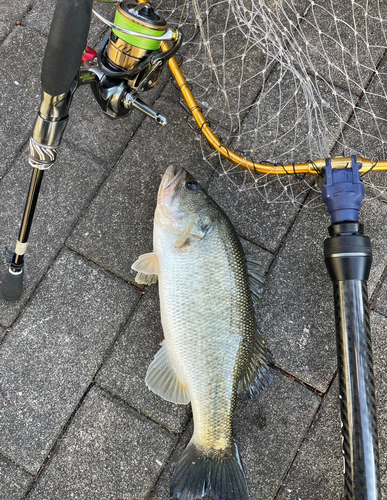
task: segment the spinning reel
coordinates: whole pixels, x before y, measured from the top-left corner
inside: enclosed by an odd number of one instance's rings
[[[147,2],[143,2],[135,4],[129,0],[117,5],[114,23],[111,23],[98,14],[94,12],[100,19],[111,27],[103,42],[95,60],[83,63],[85,68],[80,74],[80,83],[93,83],[92,87],[95,97],[104,111],[113,118],[125,115],[134,107],[142,111],[162,125],[166,125],[166,119],[152,110],[138,98],[138,94],[154,87],[159,79],[163,66],[178,50],[182,42],[182,35],[177,29],[173,30],[168,27],[162,15]],[[170,39],[173,43],[172,47],[164,52],[160,50],[161,44]]]
[[[18,239],[14,254],[5,248],[5,257],[9,270],[1,286],[0,294],[5,300],[12,301],[18,300],[22,294],[24,257],[44,171],[52,166],[56,159],[57,151],[67,124],[70,105],[75,91],[80,85],[90,85],[97,101],[104,112],[113,118],[124,117],[135,107],[152,118],[160,125],[166,125],[166,119],[152,109],[138,96],[156,85],[166,62],[174,56],[183,41],[180,30],[169,28],[163,16],[146,0],[128,0],[113,2],[117,4],[114,22],[109,21],[93,10],[93,0],[58,0],[49,34],[41,71],[42,99],[29,144],[29,164],[34,167]],[[110,28],[97,53],[86,44],[90,25],[92,12]]]

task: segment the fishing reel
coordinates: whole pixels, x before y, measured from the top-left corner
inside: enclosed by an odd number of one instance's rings
[[[177,29],[170,29],[161,13],[148,2],[142,0],[138,4],[130,0],[126,0],[116,5],[114,24],[110,22],[93,10],[95,15],[110,27],[95,58],[85,61],[79,75],[79,84],[91,84],[96,99],[105,113],[114,118],[128,114],[134,107],[140,110],[162,125],[166,125],[166,119],[154,111],[139,98],[139,94],[152,88],[156,85],[165,64],[177,52],[182,42],[182,33]],[[172,42],[171,48],[166,44],[167,40]]]

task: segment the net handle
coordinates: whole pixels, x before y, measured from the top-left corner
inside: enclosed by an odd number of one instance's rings
[[[169,61],[169,66],[174,78],[200,130],[204,135],[212,147],[224,157],[240,167],[257,173],[264,174],[284,175],[293,174],[305,174],[318,175],[323,167],[326,165],[326,159],[319,159],[305,163],[293,164],[271,164],[255,162],[244,157],[233,151],[223,144],[210,127],[193,95],[191,90],[175,58],[173,56]],[[363,163],[359,173],[364,174],[371,170],[374,171],[383,171],[387,170],[387,161],[385,160],[376,162],[365,158],[358,158],[358,161]],[[344,168],[351,164],[351,157],[336,157],[331,159],[333,168]],[[165,52],[170,49],[167,42],[161,42],[161,50]]]

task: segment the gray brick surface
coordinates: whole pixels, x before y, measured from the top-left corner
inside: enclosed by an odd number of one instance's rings
[[[278,500],[298,500],[298,498],[312,500],[319,500],[323,498],[327,500],[335,500],[342,498],[340,494],[343,489],[343,460],[341,446],[340,413],[338,394],[338,384],[337,379],[331,388],[310,429],[307,437],[298,451],[296,459],[287,477],[282,486],[278,496]]]
[[[119,396],[141,412],[174,432],[182,432],[191,410],[189,405],[175,405],[167,402],[149,390],[145,384],[145,375],[150,364],[160,347],[163,336],[160,319],[157,285],[146,291],[138,307],[125,328],[123,334],[117,342],[110,357],[104,364],[96,379],[98,384]]]
[[[80,222],[67,242],[72,248],[128,280],[133,280],[134,275],[130,268],[133,262],[142,254],[152,250],[153,215],[156,204],[157,190],[163,173],[170,164],[184,167],[197,177],[199,182],[206,183],[212,171],[202,162],[200,143],[187,123],[187,113],[180,105],[162,98],[157,101],[157,109],[165,111],[166,116],[170,117],[170,125],[162,128],[146,120],[125,151],[114,170],[96,198],[85,216]],[[154,141],[151,148],[148,141],[153,137]]]
[[[323,2],[313,2],[313,6],[309,10],[302,24],[302,32],[308,43],[303,42],[296,38],[304,55],[303,59],[306,63],[311,62],[320,76],[356,94],[360,95],[372,74],[372,68],[370,68],[370,59],[376,66],[383,54],[384,50],[379,41],[384,38],[384,28],[383,24],[387,14],[384,2],[368,2],[367,7],[367,17],[365,13],[365,4],[348,0],[327,4]]]
[[[44,37],[25,28],[17,26],[0,46],[0,58],[2,62],[2,70],[0,74],[0,86],[2,90],[0,97],[0,121],[2,125],[0,132],[0,148],[2,153],[0,164],[0,176],[1,176],[25,143],[31,131],[40,101],[40,69],[45,43]]]
[[[343,460],[341,450],[340,412],[337,379],[330,389],[326,398],[303,443],[278,496],[278,500],[319,500],[323,498],[329,500],[335,500],[340,498],[343,491]],[[379,438],[382,492],[382,498],[386,498],[387,490],[386,471],[386,444],[387,430],[385,413],[384,409],[387,403],[386,396],[385,349],[387,327],[386,318],[376,314],[371,314],[374,357],[374,366],[378,415],[378,426]]]
[[[387,377],[385,368],[386,366],[387,318],[383,316],[375,313],[371,313],[371,328],[373,347],[374,370],[375,376],[377,413],[378,423],[379,446],[380,458],[380,472],[382,496],[383,499],[387,498],[387,418],[385,410],[387,406]]]
[[[29,240],[29,245],[25,258],[24,292],[21,299],[16,303],[10,304],[0,300],[0,323],[7,327],[13,322],[28,298],[31,292],[41,278],[63,244],[65,239],[94,194],[107,173],[107,167],[74,149],[62,143],[57,162],[53,168],[45,173]],[[32,170],[27,161],[27,151],[25,147],[10,171],[2,180],[0,186],[1,211],[0,228],[1,241],[0,248],[7,246],[13,250],[15,246],[23,212]],[[0,265],[0,281],[7,271],[4,265]]]
[[[206,118],[212,125],[219,124],[230,132],[241,127],[241,121],[247,113],[250,105],[254,102],[272,66],[263,71],[270,58],[247,36],[242,33],[251,32],[251,26],[238,26],[232,6],[221,3],[206,3],[207,13],[203,3],[200,7],[202,14],[202,30],[209,42],[205,45],[200,37],[196,38],[184,58],[182,69]],[[289,21],[284,17],[284,11],[292,22],[297,23],[297,13],[303,13],[308,3],[304,0],[296,0],[290,4],[286,3],[280,6],[277,2],[267,2],[268,6],[279,16],[281,29],[290,27]],[[263,38],[265,29],[258,9],[251,20],[241,6],[240,15],[245,18],[247,22],[251,21],[257,38]],[[211,64],[208,63],[208,51],[211,51]],[[227,92],[227,98],[223,93],[224,88]]]
[[[181,437],[174,451],[162,472],[159,477],[150,497],[149,500],[169,500],[170,496],[169,494],[171,481],[173,472],[178,461],[185,448],[189,442],[191,438],[193,431],[193,420],[191,419],[188,424],[186,429],[184,433]]]
[[[209,193],[220,206],[224,209],[239,235],[244,238],[257,244],[271,252],[275,252],[294,221],[299,208],[294,205],[289,206],[282,203],[276,203],[268,204],[254,188],[250,190],[238,190],[238,185],[243,185],[243,180],[246,176],[250,180],[251,174],[237,171],[230,177],[216,174],[208,189]],[[272,194],[282,197],[283,189],[277,186],[273,188]]]
[[[289,467],[300,443],[305,435],[321,400],[297,383],[293,383],[287,378],[278,374],[271,386],[255,400],[247,401],[238,400],[236,413],[234,421],[234,435],[244,467],[250,491],[250,498],[255,499],[263,498],[273,500],[282,479]],[[192,432],[189,428],[157,485],[150,500],[167,500],[169,496],[169,483],[177,461],[188,439]]]
[[[0,455],[0,482],[1,486],[0,491],[0,500],[19,500],[24,497],[24,495],[31,485],[33,478],[25,472],[21,470],[5,458]]]
[[[259,326],[271,349],[276,362],[287,371],[323,392],[327,389],[336,366],[335,337],[331,283],[327,274],[323,258],[323,241],[327,234],[328,216],[323,207],[316,209],[303,209],[290,233],[287,237],[269,274],[260,306]]]
[[[6,37],[15,27],[17,21],[21,20],[26,13],[30,4],[30,0],[20,0],[17,2],[2,2],[0,6],[0,40]]]
[[[375,75],[369,86],[367,95],[363,97],[356,107],[333,152],[334,155],[342,155],[347,156],[355,154],[361,157],[370,158],[374,160],[386,158],[386,136],[387,126],[385,118],[387,111],[385,83],[385,76],[387,68],[387,58],[385,58],[379,68],[379,74]],[[373,173],[363,179],[376,185],[386,186],[386,177],[383,172],[379,174]]]
[[[55,8],[56,2],[55,0],[37,0],[39,1],[34,1],[32,6],[23,20],[23,25],[28,27],[41,33],[45,36],[48,36],[49,31]],[[88,39],[88,44],[94,46],[99,40],[106,27],[96,16],[92,15],[91,24]],[[114,16],[114,6],[101,3],[97,3],[95,7],[97,11],[111,21]]]
[[[58,446],[52,458],[46,467],[39,482],[29,497],[32,500],[76,499],[81,500],[146,500],[163,466],[173,449],[176,439],[151,421],[141,416],[118,400],[113,398],[99,388],[93,387],[88,394]]]
[[[244,152],[247,157],[256,161],[280,162],[289,164],[306,162],[312,159],[327,157],[334,145],[345,122],[349,117],[352,110],[350,94],[318,77],[309,77],[299,73],[295,74],[288,69],[277,66],[265,84],[265,88],[252,108],[243,124],[241,138],[233,142],[233,147]],[[314,107],[314,103],[310,96],[311,92],[319,107],[317,111]]]
[[[380,284],[378,288],[372,298],[372,304],[375,310],[381,314],[387,316],[387,281],[386,276],[385,274],[383,279],[382,279]]]
[[[125,283],[68,251],[64,251],[40,287],[38,292],[4,342],[0,352],[0,376],[3,394],[10,403],[10,407],[2,405],[0,409],[0,452],[31,473],[36,473],[89,385],[109,348],[129,314],[138,297],[137,293]]]

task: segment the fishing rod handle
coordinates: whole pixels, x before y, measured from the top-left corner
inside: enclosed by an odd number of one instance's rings
[[[381,500],[380,481],[377,424],[372,349],[367,287],[367,282],[363,280],[333,281],[337,345],[338,371],[342,427],[344,466],[345,500]]]
[[[52,96],[58,96],[69,91],[78,72],[80,65],[83,53],[87,45],[87,40],[91,19],[93,0],[58,0],[51,25],[42,66],[41,79],[42,88],[44,92]]]

